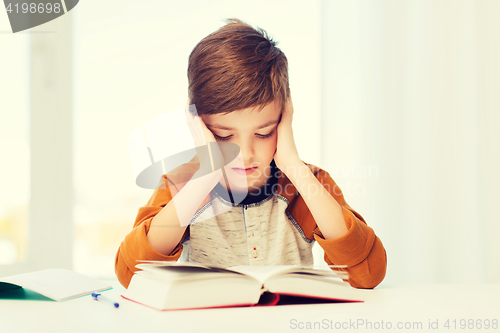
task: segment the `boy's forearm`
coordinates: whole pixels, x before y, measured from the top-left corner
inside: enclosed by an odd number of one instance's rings
[[[221,170],[189,181],[159,213],[152,220],[147,237],[148,241],[153,249],[161,254],[168,255],[173,251],[179,242],[193,216],[199,208],[204,199],[220,180]]]
[[[340,237],[347,233],[348,229],[345,223],[341,206],[337,202],[318,180],[311,171],[308,166],[304,164],[301,160],[297,160],[282,170],[287,176],[301,195],[305,202],[325,239],[335,239]]]

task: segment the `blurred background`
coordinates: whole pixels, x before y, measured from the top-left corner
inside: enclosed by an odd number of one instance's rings
[[[128,136],[132,130],[151,118],[183,106],[187,98],[187,63],[192,48],[204,37],[225,24],[224,19],[235,17],[268,31],[288,57],[290,85],[294,103],[294,134],[301,159],[327,170],[340,187],[348,204],[363,216],[383,242],[388,256],[388,269],[384,283],[500,283],[500,214],[497,207],[500,200],[500,1],[432,1],[346,1],[324,0],[292,1],[203,1],[85,0],[63,17],[29,30],[12,34],[6,12],[0,10],[0,277],[50,267],[65,267],[100,279],[114,278],[114,257],[121,242],[132,227],[139,207],[145,205],[153,192],[136,186],[129,159]],[[322,249],[315,245],[315,263],[322,264]]]

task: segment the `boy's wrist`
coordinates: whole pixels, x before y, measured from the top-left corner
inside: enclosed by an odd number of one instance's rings
[[[303,161],[299,158],[298,157],[293,159],[292,159],[284,165],[282,166],[278,166],[278,167],[293,183],[293,178],[301,175],[300,171],[303,167],[307,167]]]

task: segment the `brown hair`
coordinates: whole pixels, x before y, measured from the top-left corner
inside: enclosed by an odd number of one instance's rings
[[[238,110],[259,106],[259,111],[268,104],[276,100],[282,110],[290,93],[288,77],[288,63],[285,54],[276,46],[277,42],[271,39],[263,29],[253,27],[238,19],[226,19],[226,25],[202,39],[194,48],[189,57],[188,74],[190,104],[194,104],[199,115],[206,114],[227,113]]]

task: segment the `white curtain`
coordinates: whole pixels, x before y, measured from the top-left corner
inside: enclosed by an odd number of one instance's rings
[[[373,227],[385,246],[388,257],[388,268],[385,283],[500,283],[500,130],[500,1],[327,1],[322,1],[322,111],[322,164],[332,175],[343,191],[347,201]]]

